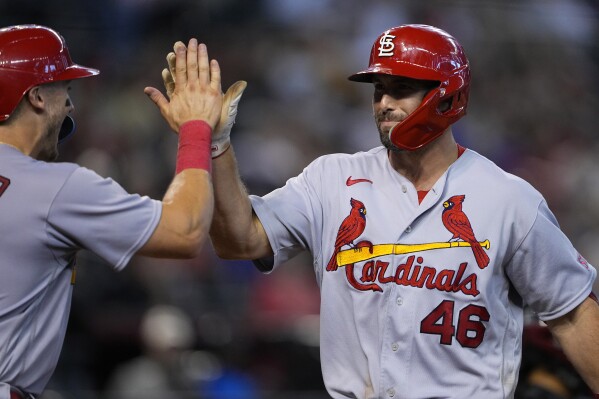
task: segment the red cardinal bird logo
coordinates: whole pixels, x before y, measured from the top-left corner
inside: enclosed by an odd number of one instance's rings
[[[332,256],[329,261],[326,270],[329,271],[333,271],[337,270],[338,266],[336,257],[341,248],[346,245],[353,246],[353,241],[359,237],[364,231],[366,223],[366,210],[365,205],[360,201],[352,198],[350,199],[351,209],[350,214],[344,219],[338,231],[335,243],[335,249]]]
[[[459,239],[469,243],[471,247],[478,266],[482,269],[486,267],[489,264],[490,260],[478,241],[475,236],[467,215],[462,211],[462,204],[465,198],[465,195],[457,195],[451,197],[446,201],[443,204],[444,209],[442,215],[442,219],[443,225],[454,235],[450,240]]]

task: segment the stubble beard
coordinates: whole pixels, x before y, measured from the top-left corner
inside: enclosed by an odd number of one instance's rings
[[[49,125],[43,137],[43,145],[37,159],[47,162],[53,162],[57,160],[59,155],[57,145],[58,132],[59,132],[62,125],[62,121],[56,121]]]
[[[381,122],[391,119],[386,118],[384,114],[380,113],[374,115],[375,119],[375,123],[378,131],[381,144],[389,151],[396,153],[404,152],[404,150],[398,147],[391,142],[390,136],[391,128],[387,131],[381,127]],[[402,123],[399,120],[398,123]]]
[[[389,151],[397,153],[398,153],[406,151],[398,147],[391,142],[389,132],[384,132],[378,125],[377,128],[379,132],[379,136],[381,144]]]

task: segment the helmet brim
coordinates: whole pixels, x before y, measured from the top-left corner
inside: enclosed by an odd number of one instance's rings
[[[379,65],[375,65],[354,74],[348,77],[350,81],[371,83],[374,75],[380,74],[384,75],[399,76],[418,80],[439,81],[443,81],[443,76],[438,71],[417,65],[405,62],[396,62],[393,69]]]
[[[83,66],[77,64],[73,64],[67,68],[61,73],[56,76],[54,80],[71,80],[93,76],[97,75],[101,72],[97,69]]]
[[[364,70],[356,73],[347,78],[351,81],[368,83],[372,83],[373,75],[381,74],[388,75],[395,75],[391,69],[382,67],[379,65],[375,65]]]

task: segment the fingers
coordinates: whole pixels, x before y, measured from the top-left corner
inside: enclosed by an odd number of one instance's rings
[[[200,73],[201,75],[201,60],[198,60],[198,44],[197,39],[193,38],[189,40],[187,51],[187,74],[188,82],[193,82],[197,81],[199,77],[198,72],[198,64],[199,62]]]
[[[166,58],[168,66],[168,70],[166,67],[162,72],[162,76],[165,88],[167,92],[167,96],[171,99],[175,88],[175,84],[176,64],[176,56],[174,52],[171,52],[167,54]]]
[[[208,85],[210,82],[210,70],[208,54],[206,45],[202,43],[199,46],[198,52],[199,74],[200,84],[204,85]]]
[[[236,106],[240,99],[244,91],[247,86],[247,81],[237,81],[228,88],[224,96],[223,102],[232,104],[230,106]]]
[[[181,82],[183,85],[189,81],[194,81],[199,79],[199,83],[203,85],[210,85],[215,89],[220,89],[221,81],[221,73],[219,63],[215,60],[209,60],[207,48],[204,43],[198,44],[197,39],[191,38],[187,47],[180,41],[176,42],[174,46],[174,51],[167,55],[168,70],[163,70],[162,75],[168,93],[170,87],[174,87],[175,82]],[[178,80],[185,75],[186,79]],[[166,75],[170,73],[170,77]]]
[[[211,60],[210,65],[210,84],[212,88],[216,90],[221,91],[221,72],[219,63],[215,60]]]
[[[176,132],[181,124],[189,120],[204,120],[213,127],[218,123],[222,106],[221,71],[217,60],[210,61],[206,45],[198,43],[197,39],[193,38],[186,45],[179,41],[174,44],[173,51],[166,56],[168,66],[162,70],[162,77],[168,99],[155,89],[147,88],[146,93],[156,104],[169,124]]]
[[[187,50],[185,46],[182,42],[178,41],[174,44],[175,62],[175,75],[174,80],[176,84],[185,85],[187,81]]]
[[[229,133],[235,121],[237,113],[237,107],[244,90],[247,86],[247,82],[243,81],[237,81],[229,87],[223,97],[220,118],[213,137],[217,137],[220,136],[228,140]]]
[[[221,112],[221,116],[220,123],[225,126],[233,125],[237,112],[237,107],[243,93],[247,85],[247,81],[237,81],[228,88],[223,98],[223,106]]]
[[[155,104],[158,108],[160,112],[169,125],[173,131],[178,132],[178,125],[175,123],[170,115],[169,102],[159,90],[155,88],[151,87],[144,88],[144,92]]]
[[[167,59],[168,69],[174,79],[176,72],[176,56],[174,52],[170,52],[167,56]]]
[[[170,52],[169,54],[168,52],[166,59],[167,59],[168,67],[171,72],[174,76],[175,72],[176,58],[176,56],[174,52]]]
[[[167,94],[168,97],[171,98],[175,88],[175,83],[173,79],[173,76],[169,69],[165,68],[162,72],[162,76],[164,84]]]
[[[161,111],[161,112],[164,110],[168,103],[167,99],[164,96],[159,90],[153,87],[146,87],[145,89],[144,87],[144,92],[157,106]]]

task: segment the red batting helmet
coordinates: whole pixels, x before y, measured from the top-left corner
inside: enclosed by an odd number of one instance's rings
[[[71,59],[65,41],[59,33],[47,27],[36,25],[18,25],[0,29],[0,121],[6,120],[14,110],[26,92],[34,86],[47,83],[82,78],[97,75],[99,70],[74,64]],[[61,136],[68,135],[69,132],[61,132]]]
[[[421,80],[438,81],[439,85],[427,94],[418,108],[390,131],[390,140],[397,147],[408,150],[415,150],[429,143],[438,137],[452,124],[465,115],[469,92],[470,76],[469,62],[461,45],[451,35],[440,29],[425,25],[404,25],[386,30],[375,41],[372,48],[368,68],[349,77],[350,80],[360,82],[372,82],[373,75],[378,74],[401,76]]]

